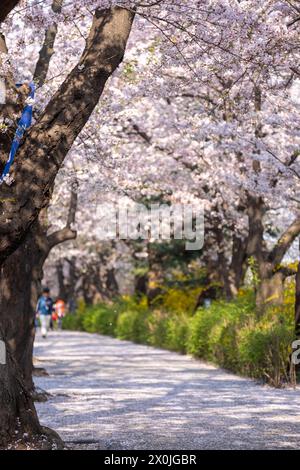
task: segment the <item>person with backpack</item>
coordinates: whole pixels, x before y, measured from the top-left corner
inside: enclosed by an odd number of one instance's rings
[[[36,311],[37,315],[40,318],[42,337],[46,339],[50,325],[52,316],[53,308],[53,301],[50,296],[50,291],[48,287],[44,287],[42,292],[42,296],[39,298]]]

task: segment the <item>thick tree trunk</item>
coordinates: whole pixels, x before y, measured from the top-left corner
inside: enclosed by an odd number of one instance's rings
[[[58,297],[66,302],[67,302],[68,299],[67,288],[65,284],[65,278],[64,273],[63,260],[59,260],[56,265],[56,271],[58,283]]]
[[[41,430],[32,401],[23,384],[22,371],[17,363],[27,364],[32,347],[31,331],[32,327],[32,295],[30,270],[35,266],[34,253],[30,238],[36,228],[36,222],[42,210],[48,205],[56,175],[75,139],[86,123],[99,100],[108,79],[122,61],[134,14],[122,8],[116,7],[105,10],[97,10],[85,49],[79,62],[66,79],[26,138],[24,143],[17,155],[12,174],[14,181],[10,187],[3,183],[0,188],[0,255],[1,269],[0,292],[0,324],[3,339],[7,339],[11,352],[8,364],[0,367],[0,421],[1,445],[5,446],[6,442],[15,435],[16,423],[20,423],[20,432],[26,432],[30,436],[40,434]],[[4,0],[0,17],[0,23],[18,2]],[[16,99],[7,95],[7,101],[1,113],[9,113],[11,102],[16,103]],[[48,242],[50,247],[63,240],[57,232]],[[11,137],[7,140],[1,138],[0,149],[8,150]],[[23,374],[27,374],[27,367],[23,366]],[[17,93],[11,84],[12,94]],[[4,162],[0,160],[0,169]],[[32,276],[37,275],[33,269]]]
[[[266,249],[264,239],[264,231],[263,218],[266,211],[266,207],[263,199],[253,194],[248,194],[248,201],[249,233],[248,238],[247,255],[254,258],[256,266],[255,267],[257,279],[256,294],[256,304],[259,312],[263,313],[265,306],[272,304],[277,305],[283,303],[283,287],[284,277],[281,271],[276,272],[274,264],[269,258],[270,254]]]
[[[0,328],[8,350],[8,360],[6,365],[0,365],[0,447],[5,448],[8,444],[19,448],[27,444],[31,447],[44,448],[51,447],[52,443],[61,447],[62,443],[56,433],[44,429],[40,426],[32,398],[33,385],[32,376],[32,354],[35,330],[34,325],[35,306],[42,273],[42,267],[45,257],[37,224],[35,224],[20,247],[6,261],[1,268],[0,285]],[[47,434],[43,441],[43,433]]]
[[[231,300],[232,298],[235,294],[234,289],[232,283],[232,279],[230,279],[230,275],[229,270],[227,265],[227,261],[225,255],[223,251],[218,252],[218,267],[219,277],[221,282],[223,286],[223,289],[224,295],[227,300]]]
[[[40,429],[34,406],[31,398],[34,390],[32,375],[33,366],[32,361],[35,328],[34,324],[36,304],[41,287],[41,282],[43,274],[43,265],[52,247],[65,239],[75,238],[76,233],[68,227],[47,237],[47,211],[42,211],[38,219],[33,225],[22,244],[3,264],[1,268],[0,285],[0,327],[12,357],[16,366],[14,370],[16,374],[15,380],[23,384],[24,393],[15,395],[15,390],[11,389],[10,394],[15,400],[15,410],[10,409],[7,413],[12,413],[11,427],[18,417],[22,425],[23,417],[18,414],[19,410],[26,405],[26,409],[33,417],[33,421],[24,424],[27,430],[32,425],[31,433],[36,434]],[[0,374],[0,388],[5,388],[5,384],[1,381],[6,378]],[[71,208],[74,209],[74,195],[71,199]],[[0,414],[0,429],[3,429]],[[13,429],[9,428],[9,432],[14,433]]]
[[[147,286],[147,301],[149,306],[152,306],[155,302],[156,298],[162,294],[162,285],[164,284],[163,267],[161,263],[161,258],[156,256],[157,255],[151,243],[149,241],[147,244],[148,259]]]
[[[76,267],[76,259],[77,258],[73,257],[70,259],[65,258],[58,261],[56,265],[56,271],[58,286],[58,294],[59,298],[63,299],[68,305],[71,312],[75,311],[77,293],[76,290],[77,284],[80,277],[77,272]],[[64,265],[68,265],[67,274],[65,277],[64,269]]]
[[[259,308],[261,308],[269,304],[276,305],[282,305],[284,296],[284,277],[281,272],[277,272],[273,274],[269,274],[269,276],[265,276],[261,278],[257,290],[256,299],[256,303]]]
[[[229,271],[229,280],[228,280],[230,292],[233,298],[237,295],[238,291],[242,285],[244,281],[245,276],[247,267],[246,260],[247,262],[247,240],[237,236],[233,234],[232,251],[232,257],[230,266]]]
[[[100,270],[100,261],[92,264],[88,267],[82,277],[82,293],[84,301],[88,305],[93,305],[102,301],[107,297],[107,290],[105,285],[104,285]]]
[[[109,297],[113,297],[117,295],[119,291],[119,287],[115,276],[115,270],[114,268],[110,268],[107,270],[106,277],[106,287],[107,293]]]
[[[46,233],[40,218],[31,228],[25,239],[18,249],[5,261],[1,268],[0,289],[1,294],[0,301],[0,323],[4,334],[19,367],[22,372],[25,384],[29,392],[33,390],[32,373],[32,356],[35,331],[34,325],[35,309],[42,279],[42,268],[49,251],[48,241]]]
[[[234,280],[231,272],[228,265],[228,261],[225,253],[224,238],[223,232],[218,226],[220,220],[216,219],[217,226],[214,230],[217,244],[218,248],[218,258],[217,267],[218,277],[223,287],[223,294],[226,299],[229,300],[236,294],[235,289],[233,284]]]
[[[7,345],[7,361],[5,365],[0,364],[0,381],[1,385],[0,390],[0,449],[5,449],[9,444],[13,448],[23,444],[24,442],[24,433],[27,437],[28,442],[35,440],[42,432],[31,396],[28,393],[22,379],[22,374],[10,350],[9,345]],[[0,335],[2,341],[5,337],[4,335]]]
[[[135,276],[134,287],[134,291],[137,297],[139,297],[147,295],[148,289],[148,284],[149,280],[148,277],[148,273],[146,273],[144,274]]]

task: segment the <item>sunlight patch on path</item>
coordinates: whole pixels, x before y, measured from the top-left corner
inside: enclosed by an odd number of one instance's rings
[[[42,424],[54,428],[71,447],[110,449],[174,449],[178,450],[201,449],[298,449],[300,429],[300,390],[287,389],[279,390],[257,384],[253,381],[239,377],[187,356],[102,336],[76,332],[54,332],[45,341],[38,335],[35,348],[35,355],[41,361],[39,365],[47,369],[50,377],[35,378],[36,385],[48,391],[52,396],[48,402],[36,404]]]

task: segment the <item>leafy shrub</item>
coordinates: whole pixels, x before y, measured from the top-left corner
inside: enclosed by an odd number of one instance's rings
[[[137,298],[133,296],[122,296],[115,305],[117,313],[116,328],[115,334],[119,339],[130,340],[140,343],[148,343],[148,338],[147,317],[149,313],[147,305],[147,299],[145,296],[141,298]]]
[[[150,344],[157,347],[165,347],[166,343],[167,335],[167,326],[169,313],[156,309],[148,316],[149,340]]]
[[[293,336],[293,318],[294,284],[287,286],[285,297],[285,303],[283,307],[271,307],[262,317],[256,314],[254,296],[250,290],[241,291],[238,297],[232,303],[221,300],[213,302],[209,308],[200,308],[193,317],[187,312],[162,308],[148,309],[146,298],[138,299],[134,297],[123,297],[119,299],[112,305],[101,304],[87,309],[83,312],[79,310],[76,315],[69,315],[64,319],[63,327],[67,329],[75,329],[115,336],[122,339],[169,349],[180,352],[187,352],[197,357],[207,360],[238,373],[255,378],[262,378],[275,386],[280,386],[287,378],[287,369]]]
[[[193,317],[190,322],[188,346],[188,352],[196,356],[204,358],[211,361],[215,360],[217,354],[220,354],[220,344],[221,338],[225,338],[224,331],[229,326],[232,321],[236,321],[241,313],[241,309],[233,303],[227,303],[224,301],[220,301],[216,302],[213,302],[209,308],[200,308]]]
[[[91,333],[101,333],[101,334],[113,336],[116,325],[118,314],[117,310],[114,306],[103,304],[101,304],[94,307],[89,308],[84,316],[83,323],[84,330]]]
[[[171,312],[188,312],[192,313],[195,308],[199,295],[202,289],[203,288],[196,288],[170,288],[165,291],[165,293],[160,296],[161,301],[160,304],[161,308],[167,310]]]
[[[225,367],[229,367],[236,355],[236,333],[239,327],[254,311],[254,294],[246,292],[243,296],[239,296],[236,300],[231,302],[219,301],[213,302],[209,308],[200,308],[193,317],[190,322],[190,327],[188,345],[188,352],[196,356],[204,358],[208,360],[216,362]]]
[[[76,313],[70,314],[63,318],[62,327],[62,328],[66,330],[77,331],[84,331],[83,323],[84,315],[86,314],[81,314],[77,312]]]
[[[287,368],[291,351],[291,344],[294,338],[293,324],[290,320],[288,316],[280,315],[272,316],[271,312],[256,323],[249,324],[244,326],[239,333],[238,352],[241,372],[252,377],[259,378],[265,378],[268,382],[277,387],[281,385],[282,381],[288,380],[288,376]]]
[[[128,340],[134,341],[134,342],[147,344],[149,341],[149,333],[147,321],[148,313],[147,311],[141,311],[137,310],[135,311],[127,311],[120,314],[118,318],[116,330],[116,335],[119,339]]]
[[[187,347],[187,343],[189,328],[189,323],[190,317],[183,313],[175,315],[168,318],[166,329],[167,329],[166,334],[165,344],[166,348],[172,350],[177,351],[182,353],[186,352]]]

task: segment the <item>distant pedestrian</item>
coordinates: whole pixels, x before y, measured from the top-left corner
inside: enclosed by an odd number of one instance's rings
[[[42,296],[39,298],[36,311],[37,315],[40,318],[42,337],[46,338],[51,323],[53,308],[53,301],[50,296],[50,291],[48,287],[44,287],[42,291]]]
[[[64,300],[60,299],[57,299],[55,303],[55,313],[57,321],[58,327],[58,329],[62,330],[62,322],[66,312],[66,308]]]

